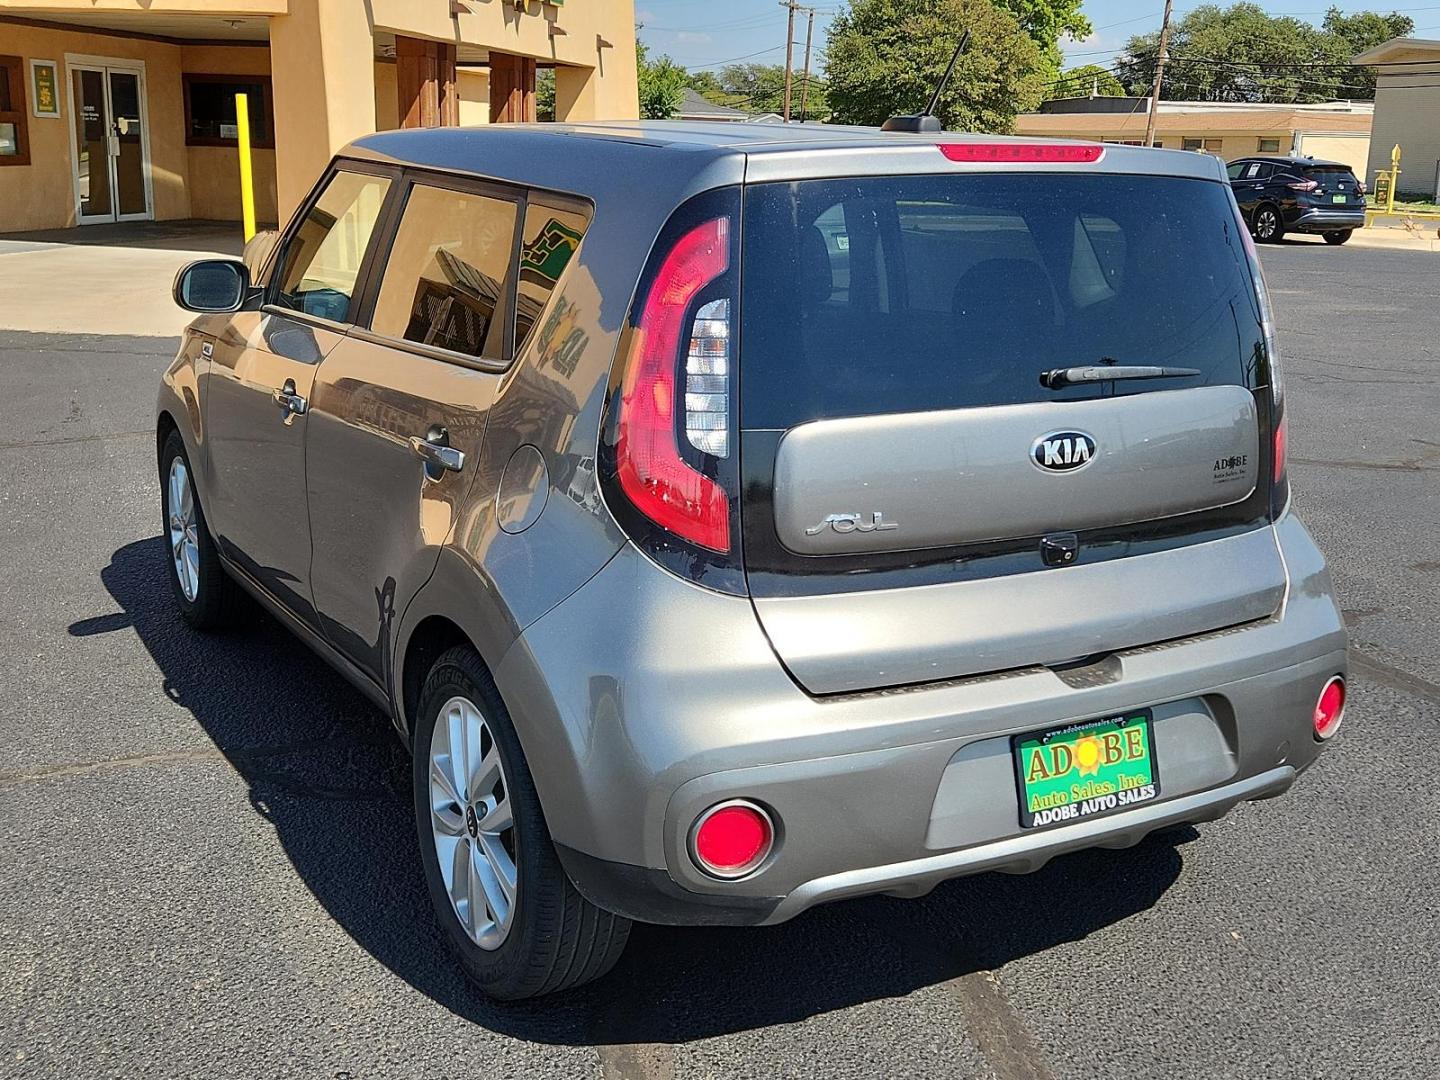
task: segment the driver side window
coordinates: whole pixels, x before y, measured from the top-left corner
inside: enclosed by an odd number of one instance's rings
[[[289,240],[276,280],[277,286],[271,302],[278,306],[337,322],[346,321],[361,265],[391,182],[385,177],[340,171],[335,174]]]

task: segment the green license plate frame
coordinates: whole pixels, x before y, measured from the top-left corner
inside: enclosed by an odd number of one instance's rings
[[[1332,196],[1332,203],[1341,204],[1348,201],[1348,196],[1344,194],[1336,194]]]
[[[1153,717],[1150,709],[1135,709],[1101,718],[1079,722],[1011,737],[1011,747],[1017,786],[1020,823],[1026,829],[1053,827],[1134,808],[1160,799],[1160,781],[1153,736]]]

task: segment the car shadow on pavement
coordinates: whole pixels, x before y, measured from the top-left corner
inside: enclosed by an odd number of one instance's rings
[[[476,1024],[518,1038],[569,1045],[675,1043],[795,1021],[874,1000],[901,996],[1079,939],[1151,907],[1178,876],[1182,860],[1175,843],[1195,838],[1193,829],[1148,840],[1130,851],[1090,851],[1067,856],[1026,877],[987,874],[944,884],[922,900],[870,898],[820,907],[782,926],[750,929],[635,926],[626,955],[611,975],[593,985],[533,1003],[493,1004],[465,981],[439,933],[424,888],[409,794],[408,758],[387,718],[285,630],[257,609],[253,627],[225,635],[203,636],[186,627],[173,607],[164,542],[158,536],[119,548],[101,578],[122,611],[76,622],[69,633],[81,637],[133,629],[157,665],[166,696],[190,712],[247,785],[250,805],[269,822],[299,876],[323,907],[358,944],[414,988]]]

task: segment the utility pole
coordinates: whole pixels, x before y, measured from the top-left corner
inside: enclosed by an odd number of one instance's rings
[[[780,0],[780,5],[788,9],[785,73],[783,97],[783,118],[785,122],[789,122],[791,115],[794,25],[795,13],[799,5],[798,0]]]
[[[810,78],[811,46],[815,13],[815,8],[808,8],[808,15],[805,50],[804,71],[801,93],[800,122],[804,123],[807,118],[808,87]]]
[[[1144,146],[1149,147],[1153,146],[1157,111],[1160,97],[1164,67],[1167,59],[1167,45],[1173,4],[1173,0],[1166,0],[1158,44],[1156,67],[1149,107]]]

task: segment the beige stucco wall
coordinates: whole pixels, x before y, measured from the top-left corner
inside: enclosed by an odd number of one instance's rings
[[[258,218],[282,220],[304,197],[335,151],[354,138],[398,124],[394,64],[374,61],[375,33],[408,35],[526,56],[557,65],[557,113],[560,119],[629,119],[638,115],[633,0],[580,0],[560,6],[534,3],[521,10],[508,0],[471,0],[467,12],[452,16],[450,0],[0,0],[0,16],[63,20],[69,12],[145,14],[263,15],[269,18],[269,46],[194,46],[79,30],[64,30],[0,23],[0,52],[61,62],[64,114],[60,119],[30,118],[32,165],[0,168],[0,231],[60,227],[75,223],[69,91],[65,52],[145,61],[154,213],[161,220],[191,216],[233,219],[239,216],[236,152],[224,147],[185,147],[182,74],[272,74],[276,149],[255,151]],[[489,122],[489,75],[473,68],[459,73],[461,123]],[[197,39],[214,32],[197,23]]]
[[[148,41],[0,23],[0,53],[54,61],[61,66],[61,118],[27,118],[31,145],[31,165],[0,167],[0,232],[65,227],[76,223],[71,141],[74,119],[71,80],[65,61],[66,53],[144,61],[154,210],[157,220],[184,218],[191,215],[188,191],[189,161],[184,142],[180,47]],[[28,63],[26,73],[27,110],[29,106]]]
[[[1298,132],[1295,138],[1296,152],[1316,158],[1340,162],[1349,166],[1358,178],[1365,178],[1371,139],[1366,135]]]
[[[459,121],[462,126],[484,125],[490,123],[489,79],[488,72],[483,69],[470,69],[462,68],[457,70],[457,86],[459,97]]]
[[[1397,184],[1397,192],[1435,197],[1437,163],[1440,159],[1440,57],[1431,49],[1397,52],[1386,60],[1400,62],[1435,61],[1387,70],[1382,66],[1375,101],[1375,117],[1368,157],[1367,179],[1372,185],[1377,171],[1389,167],[1392,148],[1398,143],[1402,148],[1401,175]]]
[[[399,127],[399,115],[397,81],[397,65],[392,61],[377,60],[374,69],[374,87],[376,131],[394,130]]]
[[[189,146],[187,150],[189,162],[191,217],[227,221],[239,220],[242,215],[238,150],[227,147]],[[271,75],[270,50],[263,46],[239,46],[235,47],[186,45],[182,49],[183,72],[191,74],[245,75]],[[256,148],[251,151],[257,222],[274,223],[278,217],[275,149]]]

